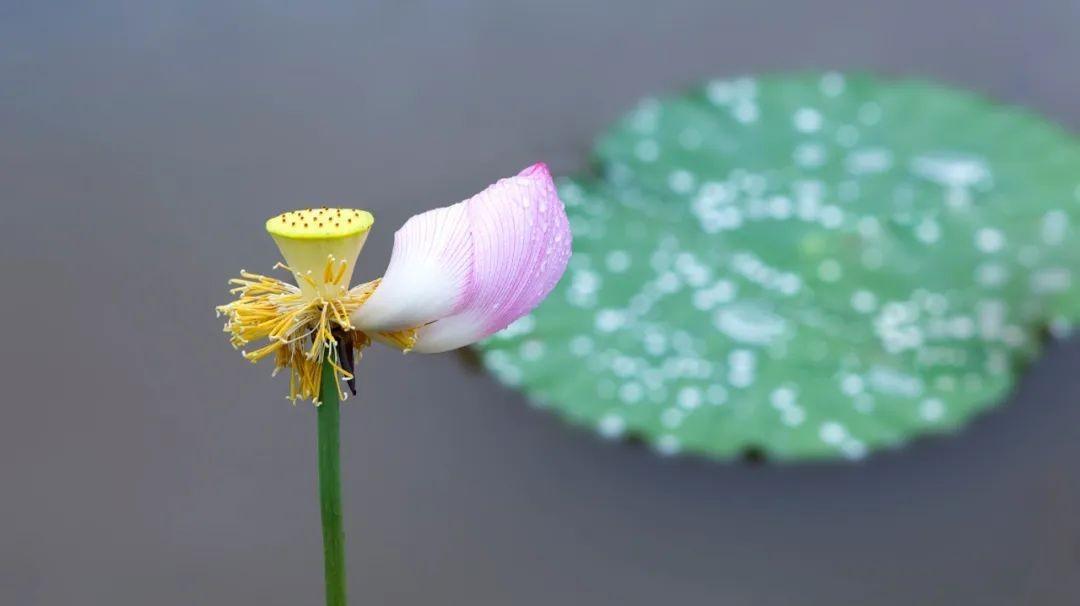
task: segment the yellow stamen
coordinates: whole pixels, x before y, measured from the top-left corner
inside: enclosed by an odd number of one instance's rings
[[[232,345],[238,349],[249,343],[266,339],[267,343],[252,351],[243,352],[244,357],[253,363],[274,354],[276,371],[288,368],[290,373],[289,399],[294,402],[298,399],[318,400],[322,362],[329,361],[338,380],[352,377],[341,365],[336,348],[335,330],[346,333],[358,356],[370,343],[370,337],[359,331],[355,331],[349,319],[350,315],[366,301],[378,284],[378,280],[347,290],[337,298],[310,297],[303,294],[300,288],[272,277],[241,271],[241,277],[230,281],[237,299],[216,309],[226,317],[225,331],[229,333]],[[338,282],[345,274],[345,264],[328,257],[322,275]]]
[[[412,350],[416,343],[419,327],[390,332],[384,332],[378,333],[374,336],[379,341],[397,348],[406,353]]]

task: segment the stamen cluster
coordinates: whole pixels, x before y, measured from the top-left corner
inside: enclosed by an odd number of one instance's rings
[[[275,362],[274,374],[286,368],[290,373],[289,399],[294,402],[298,399],[310,399],[318,406],[322,363],[328,360],[336,375],[339,396],[344,397],[340,384],[341,379],[352,380],[352,352],[358,354],[371,343],[367,334],[354,328],[349,319],[352,312],[359,308],[377,287],[378,280],[359,285],[337,298],[307,296],[296,286],[272,277],[241,271],[241,277],[230,280],[236,300],[216,308],[217,313],[228,317],[223,330],[229,334],[233,347],[241,350],[244,357],[253,363],[273,354]],[[337,285],[345,273],[345,262],[337,263],[331,256],[327,261],[322,278],[326,284]],[[250,343],[265,339],[270,342],[250,352],[242,348]],[[300,274],[302,278],[315,283],[311,276]],[[293,270],[280,263],[274,268]]]

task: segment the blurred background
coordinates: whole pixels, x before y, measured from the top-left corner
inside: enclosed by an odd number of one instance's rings
[[[301,205],[332,204],[369,208],[378,217],[357,278],[371,278],[385,266],[394,230],[412,213],[459,200],[539,159],[561,175],[583,170],[592,138],[643,95],[681,87],[706,77],[802,68],[840,68],[929,77],[1028,107],[1074,131],[1080,128],[1080,2],[1073,0],[906,2],[585,2],[413,1],[366,3],[206,2],[0,2],[0,265],[8,279],[1,298],[3,403],[0,435],[0,603],[21,606],[83,604],[313,604],[321,601],[321,546],[315,472],[315,416],[310,406],[288,406],[283,376],[271,381],[269,365],[251,366],[230,349],[211,308],[227,299],[226,280],[240,269],[269,270],[278,253],[261,228],[266,216]],[[644,448],[608,443],[559,422],[452,355],[404,358],[390,349],[370,349],[359,369],[360,394],[342,415],[350,591],[355,604],[966,604],[1080,604],[1080,342],[1053,344],[1008,403],[953,438],[929,439],[857,464],[776,466],[659,458]]]

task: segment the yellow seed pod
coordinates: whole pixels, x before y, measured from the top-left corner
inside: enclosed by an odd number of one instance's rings
[[[322,207],[286,212],[269,219],[266,224],[266,228],[280,249],[302,292],[309,297],[337,298],[343,296],[349,287],[355,263],[374,221],[373,216],[367,211],[352,209]]]

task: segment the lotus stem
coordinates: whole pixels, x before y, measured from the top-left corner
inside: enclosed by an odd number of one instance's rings
[[[333,367],[327,357],[322,369],[320,404],[317,409],[318,439],[318,472],[324,555],[325,594],[327,606],[346,606],[346,573],[344,557],[344,545],[345,541],[342,518],[341,476],[340,465],[340,405],[339,388]]]

